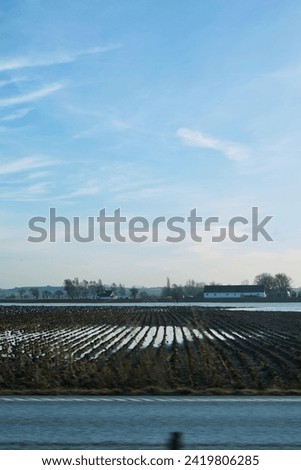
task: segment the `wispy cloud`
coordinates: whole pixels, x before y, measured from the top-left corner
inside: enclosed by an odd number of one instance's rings
[[[6,98],[0,99],[0,107],[7,107],[21,104],[38,100],[51,94],[63,88],[63,84],[59,83],[54,83],[44,87],[40,89],[33,92]]]
[[[110,122],[111,126],[115,129],[120,131],[124,131],[128,130],[132,128],[132,125],[126,121],[124,120],[116,119],[112,119]]]
[[[96,135],[99,135],[99,133],[103,128],[103,126],[99,124],[95,124],[97,125],[94,125],[88,129],[83,130],[76,133],[72,138],[75,139],[85,139],[90,138]]]
[[[100,192],[100,188],[99,185],[95,184],[92,186],[88,187],[84,187],[80,188],[73,192],[67,195],[67,198],[73,197],[84,196],[94,195],[99,193]]]
[[[137,189],[133,191],[126,191],[119,194],[118,195],[118,200],[121,201],[129,201],[134,200],[134,201],[138,199],[140,200],[157,198],[157,197],[161,198],[165,196],[165,195],[169,193],[169,187],[164,186],[162,185],[163,186],[152,187]]]
[[[189,129],[185,128],[181,128],[177,130],[177,136],[181,138],[182,142],[186,145],[193,147],[196,147],[214,150],[219,152],[225,155],[229,159],[238,161],[247,159],[249,156],[249,152],[247,148],[242,145],[238,143],[216,139],[198,131],[193,131]]]
[[[14,174],[34,169],[47,167],[56,163],[52,160],[48,159],[44,157],[30,156],[31,157],[26,157],[19,159],[6,163],[0,165],[0,175],[7,175]]]
[[[24,109],[20,109],[13,113],[7,115],[1,118],[0,117],[0,121],[7,122],[7,121],[11,121],[25,117],[32,109],[33,108],[22,108]]]
[[[34,171],[33,173],[29,173],[27,176],[27,179],[31,180],[36,179],[45,178],[43,177],[49,176],[49,175],[51,172],[47,170],[45,171]]]
[[[287,80],[288,79],[296,79],[300,78],[301,74],[301,66],[300,62],[297,62],[297,63],[289,65],[283,68],[278,69],[273,72],[268,74],[268,77]]]
[[[16,78],[11,78],[7,80],[0,80],[0,88],[3,87],[20,82],[25,81],[28,79],[24,77],[14,77]]]
[[[43,196],[47,193],[49,186],[49,182],[41,182],[39,183],[33,184],[25,187],[9,189],[5,189],[5,191],[0,191],[0,195],[1,199],[4,199],[14,201],[40,201],[42,196]]]
[[[41,56],[38,55],[34,56],[20,57],[12,59],[8,59],[0,62],[0,72],[11,70],[24,69],[22,68],[42,67],[70,63],[71,63],[85,56],[98,54],[107,52],[121,47],[121,44],[111,44],[104,46],[99,46],[79,51],[73,52],[61,52],[46,56],[45,55]]]
[[[128,131],[132,131],[132,125],[126,121],[118,119],[105,117],[99,113],[95,116],[100,122],[86,129],[78,132],[71,138],[76,139],[88,139],[92,137],[99,136],[100,133],[107,130],[111,131],[115,131],[119,133],[127,132]],[[85,113],[91,115],[93,113]]]

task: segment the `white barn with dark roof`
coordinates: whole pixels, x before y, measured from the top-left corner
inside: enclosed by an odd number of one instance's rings
[[[266,296],[264,286],[256,285],[210,285],[204,287],[204,299],[229,299],[254,298],[265,298]]]

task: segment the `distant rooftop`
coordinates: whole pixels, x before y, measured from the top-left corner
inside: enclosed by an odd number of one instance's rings
[[[209,285],[204,287],[204,293],[236,293],[250,293],[265,292],[264,286],[260,285]]]

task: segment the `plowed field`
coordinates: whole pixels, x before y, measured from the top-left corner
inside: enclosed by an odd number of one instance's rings
[[[229,311],[222,309],[195,307],[138,307],[111,307],[107,306],[99,307],[2,306],[0,310],[0,390],[16,392],[29,391],[92,391],[102,393],[224,393],[238,392],[247,393],[289,392],[301,393],[301,314],[293,312],[263,312]]]

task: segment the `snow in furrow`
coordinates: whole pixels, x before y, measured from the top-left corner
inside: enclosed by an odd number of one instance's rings
[[[129,333],[114,350],[114,352],[116,352],[120,350],[122,348],[130,341],[140,332],[141,328],[142,327],[135,327],[137,328],[131,327],[128,331]]]
[[[239,337],[240,338],[245,339],[245,336],[243,336],[235,331],[230,332],[234,335]],[[234,338],[235,340],[235,337]]]
[[[193,337],[190,330],[187,327],[183,327],[183,332],[185,337],[189,342],[193,342]]]
[[[220,332],[227,338],[232,339],[232,340],[236,338],[232,335],[224,331]]]
[[[75,343],[76,340],[81,338],[88,334],[92,334],[100,328],[98,327],[80,327],[82,328],[71,329],[67,329],[63,332],[58,331],[54,331],[52,332],[52,336],[53,337],[49,338],[49,342],[58,344],[64,342],[64,344],[67,339],[68,341],[68,345],[70,345],[70,343]]]
[[[69,338],[69,341],[64,341],[63,344],[64,349],[69,352],[71,350],[77,347],[77,351],[81,349],[79,346],[84,343],[90,342],[97,338],[101,336],[101,334],[105,334],[106,330],[103,333],[99,334],[100,331],[104,331],[102,327],[96,326],[98,327],[94,327],[84,330],[78,335],[74,338],[74,337]],[[62,341],[60,340],[61,341],[56,343],[58,344]],[[74,352],[74,350],[72,354],[73,356]]]
[[[175,332],[176,342],[180,344],[183,344],[184,338],[183,340],[183,335],[182,331],[180,327],[175,327]]]
[[[157,334],[153,344],[153,346],[157,348],[160,347],[161,343],[163,342],[165,331],[165,327],[163,326],[159,326],[157,329]]]
[[[259,332],[249,331],[251,332],[244,333],[247,337],[251,339],[254,338],[262,338],[266,336],[267,334],[267,332]],[[277,338],[283,339],[287,339],[286,338],[285,336],[281,336],[277,335]]]
[[[125,335],[127,335],[128,331],[129,331],[127,327],[124,326],[119,329],[121,331],[114,336],[113,340],[102,349],[96,353],[93,357],[93,359],[97,359],[101,354],[110,350],[112,346],[113,346],[121,340],[124,336]],[[98,344],[102,344],[106,342],[107,341],[101,341],[103,342]]]
[[[142,339],[146,333],[148,329],[148,328],[146,325],[144,328],[140,330],[140,331],[134,339],[132,343],[127,348],[131,350],[134,349],[137,345]]]
[[[203,340],[203,338],[204,338],[202,333],[198,330],[196,329],[194,329],[192,330],[194,334],[198,339]]]
[[[83,335],[80,341],[73,345],[73,348],[77,347],[77,349],[74,349],[72,352],[72,356],[76,355],[78,352],[82,350],[85,345],[86,344],[90,342],[91,342],[91,338],[87,337],[87,335]],[[117,326],[115,327],[108,326],[105,331],[101,330],[103,331],[98,335],[98,339],[103,337],[107,335],[108,333],[111,334],[115,329],[116,331]],[[102,342],[106,340],[106,339],[102,341]]]
[[[263,337],[267,334],[263,332],[253,332],[252,331],[251,336],[256,337]],[[287,338],[283,335],[277,335],[277,337],[281,337],[279,338],[286,340]]]
[[[221,340],[225,341],[226,340],[225,336],[224,336],[220,333],[217,331],[213,329],[209,329],[210,333],[212,333],[213,337],[215,336],[216,337]]]
[[[214,336],[211,335],[208,331],[204,331],[204,335],[208,337],[209,339],[214,340],[215,339]]]
[[[157,327],[151,327],[149,329],[141,347],[144,348],[148,347],[151,343],[156,334],[157,330]]]
[[[75,338],[78,336],[82,335],[82,331],[86,328],[75,329],[52,330],[40,332],[28,333],[25,334],[21,332],[13,332],[15,333],[10,332],[7,338],[10,342],[14,341],[14,344],[21,342],[27,345],[30,341],[35,340],[42,340],[46,341],[50,345],[57,344],[61,342],[65,342],[69,337]]]
[[[41,333],[37,332],[25,333],[25,334],[21,331],[6,331],[4,334],[4,340],[10,341],[10,342],[14,341],[15,343],[13,344],[16,344],[16,340],[18,342],[23,341],[27,341],[34,338],[39,338],[41,335]]]
[[[75,334],[70,334],[62,336],[53,336],[49,342],[52,347],[60,347],[66,352],[70,352],[73,356],[72,349],[77,348],[79,351],[79,345],[85,340],[87,336],[91,341],[91,336],[96,335],[101,328],[102,327],[96,326],[98,327],[93,327],[77,329],[76,330]]]
[[[166,329],[166,335],[165,344],[167,345],[171,345],[173,343],[174,339],[174,330],[173,326],[167,326]]]
[[[119,340],[120,335],[126,328],[125,326],[117,328],[113,332],[111,328],[110,331],[112,333],[110,333],[106,336],[100,341],[93,345],[91,348],[85,349],[83,353],[78,356],[78,359],[80,359],[86,355],[86,354],[90,354],[93,350],[97,350],[100,345],[107,342],[108,341],[114,336],[114,340],[110,343],[103,349],[99,352],[96,353],[93,357],[94,359],[98,357],[102,352],[107,350],[114,344]]]

